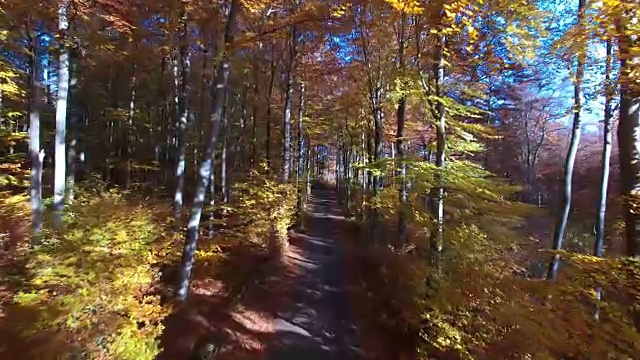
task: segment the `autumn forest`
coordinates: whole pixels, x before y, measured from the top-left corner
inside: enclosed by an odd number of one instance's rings
[[[636,0],[0,0],[0,359],[114,359],[118,360],[293,359],[635,359],[640,350],[640,2]]]

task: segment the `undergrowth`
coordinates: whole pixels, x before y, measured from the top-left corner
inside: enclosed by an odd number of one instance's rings
[[[559,279],[552,282],[529,276],[525,266],[534,259],[546,264],[551,256],[550,252],[540,252],[518,233],[519,226],[531,212],[539,211],[509,200],[512,189],[474,165],[467,163],[453,165],[447,179],[445,250],[434,263],[429,244],[430,231],[434,228],[425,196],[434,180],[432,169],[420,168],[421,164],[412,164],[408,176],[415,191],[405,209],[411,222],[410,237],[403,248],[397,248],[395,238],[387,238],[384,243],[373,243],[369,238],[368,223],[364,221],[357,247],[363,275],[357,296],[370,325],[380,328],[396,341],[397,351],[409,359],[620,359],[633,358],[640,349],[640,338],[631,319],[638,319],[636,305],[640,299],[637,279],[640,269],[637,260],[618,258],[603,259],[571,252],[561,252],[564,262]],[[385,234],[394,234],[398,205],[398,187],[389,186],[368,202],[378,209]],[[601,301],[595,297],[595,289],[601,289],[605,295]]]
[[[282,254],[288,243],[288,231],[294,222],[296,213],[296,191],[294,186],[290,184],[283,184],[271,176],[254,171],[250,173],[246,180],[234,185],[231,196],[233,200],[226,218],[225,230],[221,234],[222,238],[232,242],[245,241],[262,245],[273,254]]]
[[[56,229],[48,223],[38,244],[31,249],[20,254],[25,264],[24,275],[13,285],[17,288],[12,307],[37,309],[37,314],[31,323],[22,324],[22,336],[29,337],[46,330],[66,339],[67,347],[55,349],[56,354],[50,353],[51,358],[73,356],[94,359],[105,358],[124,359],[153,359],[160,350],[157,339],[163,329],[162,321],[170,310],[161,305],[159,296],[153,294],[152,289],[159,279],[158,265],[170,245],[161,213],[168,213],[159,205],[143,205],[127,200],[116,191],[96,196],[81,196],[67,208],[63,227]],[[16,196],[4,200],[3,208],[9,213],[20,211],[23,220],[30,217],[23,202],[16,202]],[[28,231],[28,220],[12,225]],[[3,212],[3,221],[15,220]],[[7,211],[13,202],[14,209]]]
[[[164,329],[164,321],[173,308],[161,298],[172,284],[161,278],[161,270],[172,268],[180,261],[182,238],[172,225],[171,210],[163,200],[139,199],[129,193],[111,190],[97,178],[77,187],[75,201],[65,208],[64,224],[58,227],[51,223],[50,212],[46,211],[43,232],[35,246],[30,247],[30,209],[27,195],[7,192],[0,193],[0,239],[3,243],[7,265],[2,270],[2,284],[9,291],[1,305],[10,317],[0,321],[2,332],[13,332],[26,343],[47,334],[50,339],[31,351],[21,351],[23,356],[55,359],[72,357],[90,359],[153,360],[161,351],[159,339]],[[237,249],[260,248],[256,260],[282,254],[288,243],[288,229],[293,223],[297,206],[294,186],[281,184],[277,179],[255,172],[233,187],[231,196],[232,202],[226,205],[220,227],[213,238],[203,237],[196,255],[195,278],[229,278],[220,271],[237,272],[243,284],[227,283],[243,292],[247,281],[244,269],[219,268],[225,258]],[[14,344],[0,349],[9,355]],[[251,269],[251,274],[265,272]],[[251,265],[264,267],[268,263]],[[30,316],[15,315],[29,312]]]

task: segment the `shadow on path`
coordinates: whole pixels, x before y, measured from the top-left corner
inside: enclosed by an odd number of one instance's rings
[[[308,206],[306,222],[306,233],[294,233],[291,239],[288,260],[297,272],[290,296],[283,311],[279,312],[275,324],[275,334],[267,346],[266,360],[365,359],[356,342],[357,334],[356,326],[352,323],[349,311],[350,303],[344,278],[345,273],[344,252],[337,242],[345,222],[334,192],[326,190],[316,190],[313,195]]]

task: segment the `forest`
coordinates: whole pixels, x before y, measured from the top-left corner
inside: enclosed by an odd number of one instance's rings
[[[117,360],[318,359],[426,360],[431,359],[636,359],[640,351],[640,0],[0,0],[0,359],[113,359]]]

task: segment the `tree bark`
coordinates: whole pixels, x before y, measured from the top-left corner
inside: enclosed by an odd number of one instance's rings
[[[215,211],[216,199],[215,172],[213,169],[210,174],[209,185],[209,191],[210,195],[209,204],[209,238],[212,239],[215,235],[215,217],[216,213]],[[216,157],[215,150],[211,156],[212,167],[215,167]]]
[[[614,90],[611,78],[612,66],[612,54],[613,46],[612,39],[608,38],[606,43],[605,86],[604,127],[602,156],[601,165],[602,163],[599,199],[597,212],[596,225],[596,236],[594,244],[594,256],[602,257],[605,237],[605,223],[610,167],[610,160],[612,148],[612,119],[613,115],[612,110],[613,92]],[[596,288],[595,293],[596,301],[602,300],[602,288]],[[597,303],[594,317],[597,321],[600,317],[600,304]]]
[[[191,273],[195,258],[201,217],[206,193],[208,188],[213,165],[212,160],[217,143],[223,108],[230,66],[229,55],[227,51],[227,45],[233,41],[235,36],[235,24],[240,5],[240,0],[231,0],[231,2],[224,33],[224,41],[220,45],[218,50],[220,58],[214,82],[213,103],[213,112],[210,120],[211,127],[205,152],[199,170],[198,179],[191,214],[187,228],[187,236],[183,251],[181,271],[176,296],[179,301],[186,300],[188,293]]]
[[[300,101],[298,114],[297,129],[297,173],[296,178],[297,200],[298,219],[301,219],[303,208],[303,193],[301,185],[301,179],[303,175],[304,167],[303,168],[304,161],[303,124],[305,101],[305,87],[304,83],[300,83]]]
[[[79,115],[78,107],[75,107],[76,112],[73,112],[74,107],[71,105],[72,112],[69,119],[69,132],[70,136],[67,160],[67,180],[66,178],[67,199],[69,203],[73,202],[75,198],[76,165],[78,158],[78,119]],[[69,98],[73,100],[74,98],[73,90],[77,85],[77,74],[78,70],[77,66],[78,62],[78,56],[74,54],[75,55],[69,54]],[[84,152],[80,150],[80,154],[84,154]]]
[[[636,51],[640,45],[640,40],[637,34],[632,34],[628,28],[634,14],[626,13],[623,17],[618,31],[621,35],[619,41],[621,67],[620,68],[620,92],[621,92],[618,133],[619,153],[622,182],[623,213],[625,218],[627,255],[636,257],[640,256],[640,88],[637,83],[637,73],[640,69],[640,56]]]
[[[561,250],[565,234],[571,207],[573,171],[581,135],[582,86],[584,75],[584,67],[586,54],[584,45],[578,51],[577,57],[576,74],[574,88],[574,104],[573,108],[574,114],[570,144],[565,161],[560,210],[556,222],[554,233],[552,248],[554,250]],[[560,258],[559,254],[554,254],[548,268],[547,275],[547,279],[552,280],[556,279]],[[582,25],[584,14],[583,10],[585,5],[585,0],[579,0],[578,5],[578,26]]]
[[[39,241],[42,230],[42,220],[43,216],[42,199],[42,165],[44,158],[44,150],[40,150],[40,113],[41,101],[40,97],[39,62],[37,51],[38,45],[38,38],[29,33],[30,40],[29,73],[29,97],[28,101],[29,113],[29,151],[31,163],[30,180],[30,200],[32,215],[32,238],[31,245],[37,245]]]
[[[188,49],[188,23],[186,5],[183,1],[180,16],[179,56],[180,58],[180,78],[179,87],[176,88],[178,101],[176,125],[177,149],[177,160],[175,173],[176,179],[176,184],[173,201],[174,219],[177,221],[181,219],[182,215],[186,162],[186,133],[188,113],[188,108],[187,104],[189,73],[190,63]]]
[[[204,132],[201,122],[206,113],[206,100],[209,94],[207,90],[210,83],[207,79],[206,70],[209,63],[208,56],[209,51],[205,48],[202,55],[201,77],[199,109],[195,122],[195,134],[194,157],[193,162],[194,176],[197,177],[198,171],[197,163],[200,152],[203,134]]]
[[[434,259],[438,262],[444,247],[444,231],[445,227],[444,220],[444,199],[445,193],[442,173],[445,167],[446,147],[446,109],[444,103],[440,101],[437,105],[439,119],[436,125],[436,159],[435,164],[438,169],[438,173],[436,177],[437,186],[434,190],[433,213],[435,220],[435,230],[431,235],[430,244]],[[435,92],[437,97],[444,97],[445,66],[444,61],[444,54],[446,39],[444,35],[438,34],[438,48],[436,53],[435,70]]]
[[[236,139],[235,150],[236,148],[234,159],[234,167],[233,171],[237,172],[245,169],[246,155],[246,137],[247,107],[247,91],[245,87],[243,87],[241,96],[240,101],[241,105],[240,114],[240,120],[239,125],[238,134],[235,139]]]
[[[397,127],[396,140],[397,156],[400,166],[398,174],[399,178],[399,198],[398,221],[398,241],[397,246],[403,247],[407,239],[407,223],[406,219],[407,193],[406,172],[405,151],[404,136],[405,118],[407,99],[403,92],[398,102],[397,111]],[[401,19],[398,57],[399,76],[404,76],[405,65],[404,60],[405,36],[405,28],[406,16],[403,12]]]
[[[221,185],[220,183],[221,199],[221,204],[225,206],[228,202],[227,171],[227,148],[230,129],[228,99],[229,95],[227,91],[224,98],[224,102],[222,120],[222,132],[221,155],[221,170],[220,177]],[[223,213],[225,212],[223,209]]]
[[[306,149],[307,153],[306,168],[306,188],[305,199],[304,203],[307,204],[310,198],[311,192],[311,179],[313,166],[312,157],[311,145],[310,138],[307,138],[307,144]]]
[[[366,168],[367,164],[367,150],[366,133],[367,133],[366,129],[366,125],[363,124],[361,135],[361,151],[362,173],[362,184],[363,195],[366,195],[367,189],[367,172]],[[367,197],[363,196],[363,200]]]
[[[283,159],[282,182],[287,184],[290,180],[291,172],[291,152],[291,118],[293,98],[293,86],[295,74],[295,64],[297,36],[296,26],[292,26],[291,34],[287,74],[287,79],[285,93],[283,128]]]
[[[259,89],[258,87],[259,83],[258,70],[258,66],[254,64],[254,88],[253,86],[254,99],[251,114],[252,123],[251,136],[251,152],[250,167],[253,171],[255,165],[258,161],[257,156],[257,130],[258,108]]]
[[[125,189],[129,189],[132,164],[132,156],[133,150],[131,144],[131,136],[133,128],[137,98],[137,64],[134,60],[132,68],[132,75],[130,89],[130,96],[129,107],[127,117],[126,127],[123,133],[124,135],[124,139],[122,149],[122,157],[124,160],[125,166],[124,173],[124,177],[121,182],[121,184]]]
[[[265,148],[265,156],[267,168],[268,173],[270,171],[271,163],[271,126],[272,108],[271,104],[276,72],[275,51],[273,51],[270,69],[270,78],[269,85],[266,96],[267,109],[266,112],[266,125]]]
[[[69,51],[66,43],[69,24],[67,16],[68,10],[68,0],[60,0],[58,11],[58,27],[60,38],[60,43],[59,47],[60,51],[57,78],[58,82],[56,112],[55,153],[54,195],[54,218],[56,225],[61,225],[62,221],[62,213],[65,199],[67,155],[66,150],[66,130],[69,78]]]
[[[601,175],[599,199],[596,223],[596,236],[594,244],[594,255],[602,258],[604,241],[606,208],[607,203],[608,187],[610,168],[610,160],[612,149],[612,115],[613,85],[611,80],[612,64],[612,40],[608,38],[606,46],[605,87],[604,127],[604,141],[602,150],[601,169]]]

